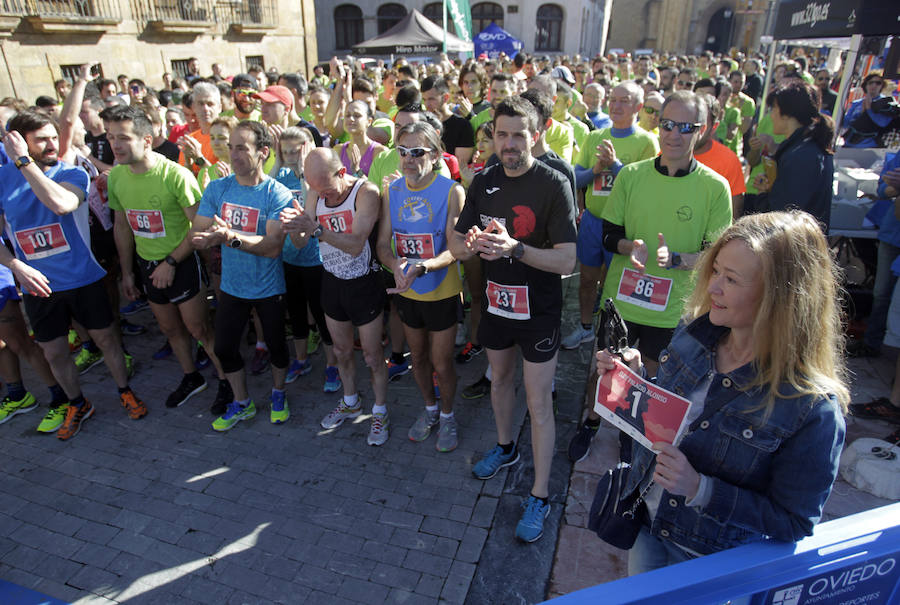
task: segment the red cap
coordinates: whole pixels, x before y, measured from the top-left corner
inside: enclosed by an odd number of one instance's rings
[[[252,94],[252,98],[257,98],[264,102],[279,102],[285,105],[287,111],[291,111],[293,107],[293,96],[290,90],[286,87],[278,85],[273,85],[266,88],[264,91]]]

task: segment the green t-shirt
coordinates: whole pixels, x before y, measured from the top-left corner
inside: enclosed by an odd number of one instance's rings
[[[593,167],[596,162],[597,148],[603,140],[610,140],[614,147],[617,159],[625,165],[642,160],[653,158],[659,153],[659,147],[658,138],[635,125],[635,131],[632,135],[621,138],[613,137],[609,128],[592,131],[585,138],[579,154],[574,163],[583,168]],[[609,198],[616,177],[610,169],[595,176],[593,183],[588,185],[585,196],[585,206],[595,217],[601,218],[604,206]]]
[[[716,136],[723,144],[740,157],[742,134],[740,130],[740,126],[742,119],[740,109],[729,105],[725,110],[724,118],[720,122],[716,132]],[[727,136],[728,127],[733,124],[737,125],[734,135],[729,139]]]
[[[766,134],[772,137],[776,145],[780,145],[786,137],[785,135],[775,135],[773,132],[773,126],[770,114],[766,113],[760,120],[757,126],[756,135]],[[759,193],[752,183],[758,174],[764,173],[764,163],[761,158],[759,163],[752,167],[746,183],[746,193],[755,195]]]
[[[472,126],[473,132],[476,131],[481,124],[488,122],[492,120],[492,108],[488,107],[471,118],[470,122]]]
[[[698,253],[704,242],[712,242],[731,222],[732,215],[729,185],[724,178],[702,164],[685,177],[662,176],[655,168],[655,158],[626,165],[620,171],[601,218],[624,227],[627,239],[643,239],[648,249],[647,275],[661,279],[653,280],[636,272],[627,256],[615,253],[603,289],[603,297],[614,299],[620,313],[625,320],[652,327],[675,328],[682,314],[684,301],[692,289],[692,271],[660,268],[655,261],[658,244],[658,233],[662,233],[670,250],[679,253]]]
[[[313,123],[314,117],[312,114],[310,105],[306,105],[303,110],[299,114],[300,118],[308,122]]]
[[[386,118],[374,118],[372,125],[373,128],[378,128],[388,133],[388,140],[385,146],[392,147],[393,145],[394,122],[390,119]]]
[[[111,209],[125,213],[133,232],[138,255],[145,260],[161,260],[171,253],[183,240],[188,233],[191,224],[183,209],[195,205],[200,202],[201,194],[197,181],[189,170],[156,154],[156,164],[146,173],[134,174],[128,165],[113,166],[108,178],[108,202]]]
[[[545,133],[545,140],[548,147],[567,162],[572,163],[575,144],[575,138],[572,127],[569,124],[561,122],[551,118],[551,123]]]
[[[399,154],[396,149],[389,149],[382,152],[373,159],[367,179],[371,182],[374,183],[380,192],[382,192],[382,182],[384,177],[396,172],[400,172],[400,159]],[[450,172],[445,162],[441,161],[438,173],[446,178],[450,178]]]
[[[586,137],[590,132],[589,127],[573,116],[568,116],[566,122],[570,126],[572,127],[575,141],[575,147],[573,153],[572,159],[575,159],[578,155],[580,149]]]

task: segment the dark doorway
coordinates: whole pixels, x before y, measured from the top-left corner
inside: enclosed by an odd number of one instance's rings
[[[704,50],[709,50],[715,53],[727,53],[731,44],[732,30],[734,18],[734,11],[728,7],[723,7],[714,13],[709,21],[706,37],[704,41]]]

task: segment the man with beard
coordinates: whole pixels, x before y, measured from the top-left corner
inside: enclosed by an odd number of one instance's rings
[[[232,98],[234,106],[232,110],[223,112],[221,115],[226,116],[233,116],[239,120],[247,120],[260,121],[260,111],[257,106],[257,100],[253,97],[257,92],[257,84],[256,79],[247,74],[236,74],[232,80]]]
[[[572,272],[575,262],[575,208],[570,185],[560,173],[533,158],[531,151],[539,135],[537,113],[529,101],[513,96],[498,105],[494,117],[494,140],[501,162],[476,175],[469,190],[469,197],[448,243],[455,258],[468,259],[478,254],[482,261],[486,285],[478,338],[487,351],[492,372],[491,397],[498,437],[496,445],[473,466],[473,474],[482,481],[493,477],[501,468],[515,463],[519,458],[512,430],[515,392],[516,345],[522,350],[526,398],[531,420],[535,477],[530,496],[524,504],[525,511],[515,531],[521,541],[532,542],[542,537],[544,519],[549,513],[549,475],[555,440],[551,389],[557,361],[562,303],[561,274]]]
[[[0,224],[13,244],[16,257],[12,256],[5,246],[0,246],[0,262],[11,270],[24,291],[23,300],[35,337],[69,401],[65,419],[57,434],[58,439],[67,440],[77,434],[83,422],[93,414],[93,407],[82,395],[76,367],[70,356],[67,335],[72,319],[76,320],[87,329],[91,337],[104,354],[104,359],[119,389],[120,402],[133,420],[146,416],[147,409],[129,387],[124,355],[113,325],[113,316],[102,280],[105,272],[92,255],[88,238],[86,194],[89,176],[81,169],[58,161],[58,133],[53,122],[45,116],[31,111],[21,113],[10,121],[9,130],[3,141],[7,154],[15,161],[0,168]]]

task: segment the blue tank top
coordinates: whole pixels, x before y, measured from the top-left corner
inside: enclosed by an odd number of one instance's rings
[[[430,184],[421,189],[410,189],[407,185],[406,178],[397,179],[389,185],[389,195],[390,217],[396,254],[409,259],[411,265],[426,259],[436,257],[446,249],[446,229],[449,194],[455,182],[434,172],[434,178]],[[410,288],[418,294],[426,294],[436,289],[445,280],[449,267],[418,277]]]

